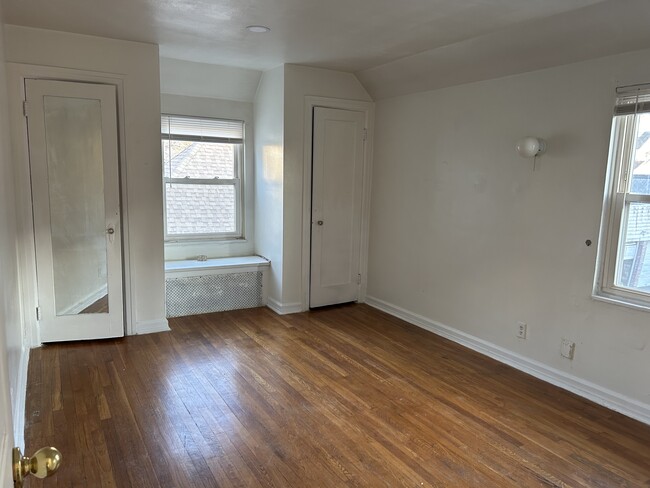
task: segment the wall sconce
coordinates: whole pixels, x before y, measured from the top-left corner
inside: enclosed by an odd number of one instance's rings
[[[521,157],[528,158],[534,158],[542,154],[546,151],[547,146],[546,141],[540,138],[532,137],[528,136],[518,141],[516,145],[516,149],[518,153]]]

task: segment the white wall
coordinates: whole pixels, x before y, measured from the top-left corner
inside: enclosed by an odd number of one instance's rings
[[[160,128],[160,104],[158,47],[154,45],[15,26],[6,26],[5,34],[7,62],[68,69],[72,76],[77,70],[102,76],[121,78],[124,84],[123,102],[125,159],[122,163],[126,176],[129,245],[125,257],[130,263],[130,276],[126,277],[133,308],[129,321],[136,332],[140,328],[149,330],[166,327],[164,296],[163,242]],[[19,86],[10,86],[10,96],[19,97]],[[22,127],[13,127],[15,135],[21,133]],[[29,188],[21,188],[21,192],[28,193]]]
[[[269,287],[267,296],[270,304],[280,304],[282,300],[283,225],[284,123],[284,66],[263,73],[256,95],[254,116],[255,136],[255,253],[263,256],[271,260],[268,283]]]
[[[4,410],[0,413],[4,418],[0,420],[0,425],[13,416],[16,423],[16,434],[13,439],[14,445],[23,445],[22,431],[23,424],[17,416],[24,416],[22,409],[25,395],[24,386],[28,353],[20,307],[19,280],[17,265],[17,248],[20,244],[17,232],[15,207],[14,176],[10,153],[9,124],[4,40],[2,19],[0,13],[0,277],[0,350],[0,376],[7,377],[10,389],[10,398],[13,414]],[[3,396],[5,392],[0,392],[0,405],[4,407]],[[3,473],[0,479],[4,481],[6,474]],[[0,378],[0,384],[4,384],[4,378]],[[1,461],[0,465],[5,466]]]
[[[481,339],[615,393],[650,412],[650,313],[594,301],[591,297],[615,86],[650,82],[650,51],[641,51],[500,79],[383,100],[377,104],[372,198],[368,295]],[[528,134],[548,139],[548,152],[536,164],[518,157],[514,149],[515,140]],[[561,357],[559,351],[562,337],[577,342],[574,361]],[[528,339],[520,340],[514,336],[517,321],[528,322]],[[594,241],[591,247],[584,245],[587,239]]]
[[[169,58],[160,57],[161,92],[192,97],[232,100],[250,102],[254,100],[258,84],[261,77],[262,71],[226,66],[193,62]]]
[[[350,73],[295,65],[285,65],[284,106],[284,196],[283,267],[283,280],[282,303],[291,310],[299,309],[303,298],[302,283],[302,223],[304,206],[303,197],[304,141],[305,119],[305,96],[315,96],[371,102],[371,98],[354,75]]]
[[[174,94],[162,93],[161,98],[162,113],[243,120],[245,125],[245,153],[243,190],[245,199],[244,206],[245,210],[244,219],[244,239],[219,241],[170,242],[165,244],[165,260],[192,259],[201,254],[214,258],[251,255],[254,251],[254,127],[254,115],[253,104],[249,102],[184,96]]]

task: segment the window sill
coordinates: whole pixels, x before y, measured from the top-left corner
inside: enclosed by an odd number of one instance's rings
[[[260,256],[244,256],[240,257],[216,258],[204,261],[188,260],[165,261],[165,273],[167,277],[179,277],[244,272],[251,272],[262,271],[270,266],[270,261]]]
[[[634,309],[639,310],[646,311],[650,311],[650,304],[638,302],[628,298],[607,294],[602,292],[592,292],[592,297],[594,300],[603,302]]]
[[[248,239],[241,237],[226,237],[220,238],[208,237],[204,237],[200,238],[194,237],[195,238],[175,239],[167,239],[163,241],[165,245],[181,246],[190,245],[199,245],[208,243],[213,244],[227,244],[242,243],[240,244],[248,243]]]

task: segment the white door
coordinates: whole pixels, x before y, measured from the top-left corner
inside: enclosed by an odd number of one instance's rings
[[[46,80],[25,80],[26,100],[38,285],[39,323],[42,342],[62,341],[116,337],[124,335],[120,214],[116,93],[115,86]]]
[[[311,262],[310,275],[310,308],[358,300],[361,233],[361,218],[365,116],[363,112],[315,107],[313,117]]]
[[[8,487],[12,486],[12,450],[14,442],[10,402],[10,392],[8,378],[8,373],[6,369],[7,361],[7,354],[4,329],[0,324],[0,486],[4,487]]]

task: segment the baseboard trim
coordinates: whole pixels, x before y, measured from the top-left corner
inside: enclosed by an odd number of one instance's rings
[[[23,347],[21,353],[19,364],[19,368],[15,396],[13,408],[13,417],[14,439],[15,445],[25,452],[25,439],[24,435],[26,418],[25,417],[27,385],[28,370],[30,350],[30,347]]]
[[[295,313],[299,313],[303,311],[301,303],[294,303],[284,304],[268,296],[266,306],[278,314],[283,315]]]
[[[650,405],[646,404],[593,383],[523,356],[494,344],[451,327],[429,319],[377,298],[368,296],[364,302],[368,305],[471,349],[540,379],[634,419],[650,425]]]
[[[171,330],[168,323],[167,319],[159,319],[157,320],[142,321],[136,323],[135,332],[136,335],[140,335],[152,333],[163,332]]]

